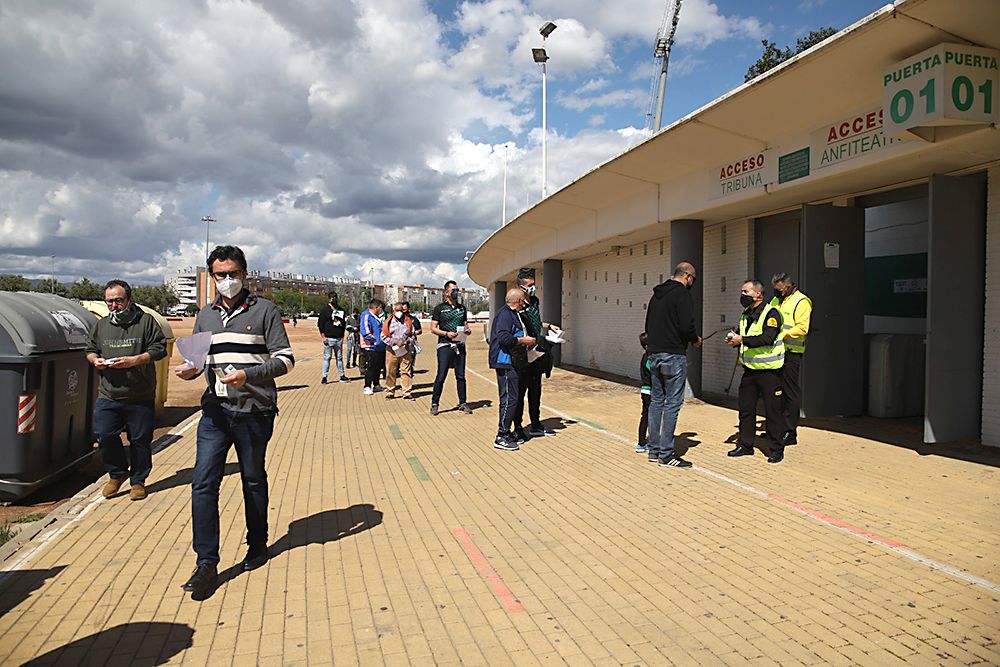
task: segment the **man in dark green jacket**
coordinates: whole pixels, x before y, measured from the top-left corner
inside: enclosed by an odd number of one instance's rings
[[[166,343],[162,330],[154,318],[133,303],[131,287],[123,280],[111,280],[105,285],[104,296],[110,315],[99,320],[94,327],[86,351],[88,361],[98,370],[100,381],[94,416],[102,460],[110,478],[103,490],[104,497],[109,498],[117,494],[126,477],[130,477],[130,499],[139,500],[146,498],[145,481],[152,469],[151,445],[154,425],[156,378],[153,362],[166,357]],[[129,456],[127,460],[120,435],[124,429],[129,438]]]

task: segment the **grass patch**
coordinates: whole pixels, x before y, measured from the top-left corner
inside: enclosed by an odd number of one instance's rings
[[[42,519],[46,516],[44,513],[36,513],[23,516],[14,520],[12,523],[18,524],[25,523],[30,523]]]
[[[6,543],[12,539],[14,535],[14,531],[12,529],[10,525],[5,523],[5,524],[0,525],[0,546]]]
[[[23,516],[13,520],[13,521],[0,524],[0,546],[4,545],[12,539],[17,531],[12,527],[16,524],[21,524],[30,523],[42,519],[46,516],[44,513],[36,513]]]

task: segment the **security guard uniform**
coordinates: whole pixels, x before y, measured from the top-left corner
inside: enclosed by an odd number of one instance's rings
[[[801,411],[801,383],[800,376],[802,361],[806,348],[812,309],[812,300],[796,288],[793,292],[780,300],[776,296],[770,304],[778,309],[782,317],[782,330],[785,354],[782,376],[784,392],[783,409],[787,423],[784,436],[784,444],[797,444],[797,427],[799,423]]]
[[[743,372],[739,388],[738,404],[739,414],[739,448],[753,449],[755,434],[757,399],[763,399],[767,435],[770,440],[771,457],[780,461],[783,450],[783,438],[786,422],[782,409],[783,388],[781,371],[785,357],[785,347],[781,337],[782,315],[772,304],[762,303],[743,312],[738,329],[743,340],[739,350]]]

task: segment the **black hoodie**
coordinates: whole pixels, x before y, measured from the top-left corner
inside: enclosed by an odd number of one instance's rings
[[[685,285],[673,279],[669,279],[656,287],[647,307],[645,329],[648,340],[648,353],[686,354],[687,342],[696,342],[698,337],[694,316],[693,300]]]

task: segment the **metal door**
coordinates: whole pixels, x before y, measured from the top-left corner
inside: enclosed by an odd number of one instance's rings
[[[924,439],[927,444],[980,437],[983,366],[983,331],[985,290],[985,225],[986,185],[984,179],[978,176],[954,177],[936,175],[931,177],[929,191],[929,237]]]
[[[755,256],[754,277],[765,285],[765,297],[770,298],[772,286],[770,282],[773,275],[779,272],[789,273],[796,282],[801,282],[799,274],[800,265],[799,256],[801,210],[789,212],[755,220]]]
[[[864,356],[864,209],[829,205],[806,205],[802,207],[801,241],[800,246],[801,270],[800,289],[813,300],[813,308],[807,349],[803,362],[802,374],[803,414],[808,417],[861,415],[863,410]]]

